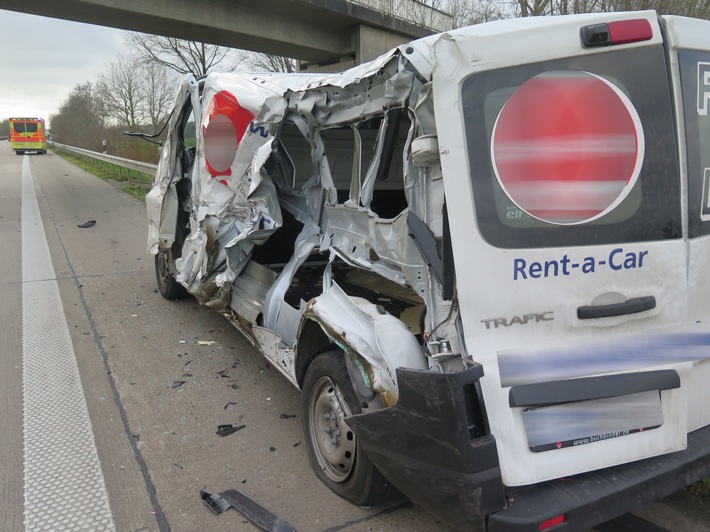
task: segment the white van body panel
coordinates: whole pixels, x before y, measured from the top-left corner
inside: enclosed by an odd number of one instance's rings
[[[481,381],[492,431],[497,440],[505,485],[524,485],[577,473],[582,462],[593,470],[685,448],[687,430],[710,423],[710,413],[702,413],[696,398],[708,397],[696,389],[695,371],[707,356],[707,345],[703,353],[684,353],[657,361],[655,352],[643,349],[649,333],[672,334],[673,328],[697,321],[698,314],[689,315],[689,293],[695,295],[709,286],[705,275],[701,286],[689,286],[688,265],[702,264],[694,254],[708,254],[707,242],[689,246],[684,240],[557,249],[503,249],[491,247],[471,229],[477,225],[470,177],[458,169],[469,167],[466,148],[462,144],[464,126],[460,87],[462,80],[478,72],[579,54],[579,48],[565,49],[573,33],[575,45],[582,26],[628,18],[630,14],[618,13],[534,21],[519,21],[520,25],[489,25],[465,35],[444,34],[433,47],[438,66],[433,75],[439,139],[449,212],[458,222],[451,227],[453,241],[468,241],[468,245],[453,245],[457,269],[468,273],[458,278],[459,292],[468,296],[460,299],[461,317],[466,332],[465,343],[472,357],[484,365],[486,374]],[[658,428],[548,452],[531,452],[521,408],[510,408],[508,400],[511,385],[662,368],[673,368],[681,377],[681,389],[661,391],[662,425]],[[611,303],[647,296],[655,297],[658,307],[646,312],[597,320],[578,320],[577,307]],[[653,29],[653,38],[630,46],[656,46],[663,40],[655,12],[633,13],[633,18],[646,18]],[[635,426],[619,407],[616,428],[613,422],[601,436],[618,433]],[[621,356],[628,360],[617,367],[610,363],[621,342],[630,347]],[[577,437],[582,443],[593,428],[581,428]],[[528,362],[517,370],[511,361],[522,359]],[[579,415],[591,415],[580,402]],[[698,328],[707,335],[707,318]],[[539,27],[554,28],[554,32],[541,32]],[[595,49],[584,53],[609,53]],[[500,291],[501,286],[509,286],[510,292]],[[688,426],[689,402],[691,422]]]
[[[707,264],[710,264],[710,236],[689,238],[687,246],[688,266],[688,315],[706,323],[710,318],[710,309],[707,303],[710,298],[710,278],[707,274]],[[674,74],[671,78],[676,94],[682,93],[677,52],[682,49],[707,51],[708,22],[685,17],[665,16],[667,35],[667,46],[671,49],[670,60]],[[688,412],[688,432],[693,431],[710,423],[710,411],[707,407],[710,403],[710,388],[707,384],[710,380],[710,360],[695,360],[688,383],[689,395],[692,399],[689,403]],[[698,65],[697,80],[698,114],[705,117],[710,111],[710,58]],[[687,150],[685,131],[685,120],[681,101],[676,100],[679,125],[678,144],[682,153]],[[682,202],[707,201],[707,199],[689,195],[687,179],[684,184]],[[704,172],[703,179],[710,180],[710,166],[699,169]]]

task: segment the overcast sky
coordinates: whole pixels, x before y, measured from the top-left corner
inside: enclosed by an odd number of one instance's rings
[[[76,84],[97,81],[99,75],[107,71],[107,64],[113,61],[124,48],[123,37],[125,31],[109,28],[0,10],[0,120],[12,117],[41,117],[48,120],[50,115],[54,114]]]

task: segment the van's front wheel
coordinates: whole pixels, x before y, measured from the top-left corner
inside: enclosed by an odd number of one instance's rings
[[[346,368],[343,352],[337,349],[322,354],[315,358],[309,367],[304,381],[302,407],[304,430],[310,463],[317,476],[337,495],[359,506],[373,506],[388,500],[394,489],[359,448],[355,435],[347,424],[347,417],[361,411]]]

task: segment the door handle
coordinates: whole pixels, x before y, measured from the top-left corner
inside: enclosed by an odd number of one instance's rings
[[[593,306],[582,306],[577,308],[577,316],[579,320],[588,319],[601,318],[633,314],[650,310],[656,307],[656,301],[654,296],[643,296],[645,297],[633,298],[621,303]]]

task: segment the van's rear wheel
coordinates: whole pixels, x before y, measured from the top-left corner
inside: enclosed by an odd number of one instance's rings
[[[302,412],[307,451],[311,465],[317,476],[337,495],[359,506],[373,506],[385,502],[395,490],[376,468],[359,447],[355,435],[347,424],[347,416],[361,412],[345,364],[343,352],[336,349],[317,356],[308,368],[303,387]]]
[[[172,260],[172,254],[170,251],[166,253],[160,251],[155,257],[155,268],[158,290],[163,297],[167,299],[180,299],[186,297],[188,293],[183,285],[176,281],[172,273],[173,267]]]

